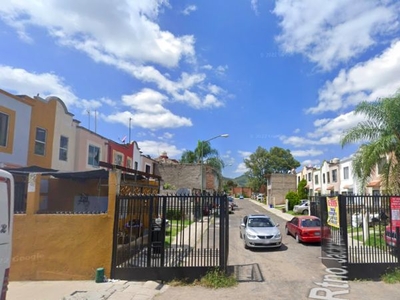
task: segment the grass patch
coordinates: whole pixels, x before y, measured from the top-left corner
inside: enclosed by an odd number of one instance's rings
[[[170,246],[171,244],[172,239],[177,236],[177,234],[192,223],[192,221],[188,220],[183,220],[185,221],[179,220],[170,220],[170,227],[166,230],[165,241],[165,245]]]
[[[365,245],[370,246],[376,247],[382,249],[386,248],[386,243],[384,238],[384,234],[385,230],[384,226],[376,226],[374,227],[369,227],[369,236],[368,240],[364,242],[363,228],[362,227],[354,228],[349,227],[348,230],[349,233],[352,233],[351,237],[354,239],[365,243]]]
[[[397,268],[383,275],[382,276],[381,278],[383,282],[390,284],[400,283],[400,268]]]
[[[221,271],[217,268],[216,268],[206,273],[200,280],[196,280],[192,282],[184,279],[178,280],[173,280],[167,283],[172,286],[201,286],[212,289],[227,288],[237,286],[238,283],[234,275],[228,275]]]
[[[237,285],[237,282],[236,278],[232,275],[228,275],[221,271],[217,269],[214,269],[206,274],[200,281],[200,285],[209,288],[217,289],[218,288],[223,288],[232,287]]]

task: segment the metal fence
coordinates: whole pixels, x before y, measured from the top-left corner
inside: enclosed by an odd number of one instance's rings
[[[118,196],[116,200],[116,210],[114,232],[114,242],[111,274],[113,278],[129,280],[171,280],[175,278],[186,279],[196,279],[201,277],[209,270],[216,267],[226,271],[228,254],[228,234],[229,220],[228,201],[226,195],[168,195],[164,196],[156,195],[137,195],[135,196]]]
[[[392,216],[392,210],[390,205],[391,199],[396,196],[368,195],[339,195],[330,197],[313,197],[311,200],[311,213],[320,217],[324,226],[329,229],[321,232],[329,232],[323,237],[321,247],[323,263],[327,266],[338,268],[345,267],[347,271],[347,275],[348,279],[378,279],[388,270],[400,267],[400,254],[398,242],[396,238],[399,230],[392,221],[397,216]]]

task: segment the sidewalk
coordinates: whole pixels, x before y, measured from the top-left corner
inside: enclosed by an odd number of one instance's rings
[[[122,281],[113,281],[101,283],[97,283],[94,281],[24,281],[10,282],[6,300],[101,300],[150,300],[155,298],[159,294],[163,292],[168,288],[154,281],[140,282]]]
[[[262,207],[269,212],[285,220],[286,221],[290,221],[293,217],[293,215],[286,213],[282,212],[282,210],[280,209],[272,208],[268,205],[264,203],[262,203],[256,200],[248,198],[248,200],[253,202],[253,203],[258,205]]]

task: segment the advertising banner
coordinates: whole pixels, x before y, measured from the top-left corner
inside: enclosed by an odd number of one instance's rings
[[[400,197],[390,197],[390,201],[391,217],[391,225],[393,228],[398,227],[400,227]]]
[[[338,228],[340,227],[339,220],[339,203],[337,195],[336,197],[327,197],[327,204],[328,216],[327,223],[332,226]]]

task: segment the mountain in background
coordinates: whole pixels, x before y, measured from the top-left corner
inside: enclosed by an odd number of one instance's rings
[[[241,176],[234,178],[228,178],[224,177],[223,179],[225,182],[229,180],[231,180],[237,184],[239,188],[240,187],[247,187],[248,177],[245,175],[241,175]]]

